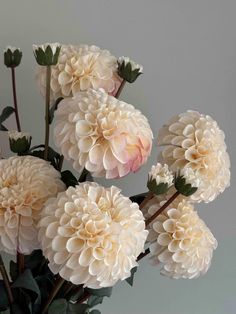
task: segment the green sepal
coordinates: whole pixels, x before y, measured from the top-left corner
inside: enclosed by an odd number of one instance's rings
[[[137,79],[142,73],[139,68],[132,70],[132,66],[130,62],[126,63],[127,62],[123,61],[120,63],[118,60],[118,75],[126,81],[130,83],[132,83],[136,81]]]
[[[4,64],[9,68],[14,68],[20,65],[22,57],[22,52],[18,49],[13,50],[15,51],[11,51],[11,49],[7,49],[4,53]]]
[[[36,48],[34,51],[34,55],[36,60],[39,65],[44,66],[52,66],[57,64],[61,48],[61,46],[58,46],[54,54],[50,45],[47,45],[47,46],[44,51],[41,47]]]
[[[19,155],[24,155],[30,149],[32,137],[31,136],[28,138],[25,136],[21,137],[23,138],[14,139],[9,138],[9,140],[10,148],[13,153],[17,153]]]
[[[163,194],[167,192],[169,187],[168,183],[163,183],[163,182],[159,184],[157,184],[155,179],[150,179],[152,180],[148,180],[147,185],[148,188],[150,192],[151,192],[156,195],[158,195]]]
[[[181,177],[180,175],[175,178],[175,187],[178,192],[183,195],[187,197],[190,196],[196,192],[198,188],[196,187],[192,187],[192,185],[188,183],[186,183],[186,179],[182,175]]]

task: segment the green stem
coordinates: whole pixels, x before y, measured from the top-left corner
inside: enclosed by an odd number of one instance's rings
[[[163,206],[158,209],[157,212],[146,220],[146,227],[154,220],[155,220],[158,215],[159,215],[172,203],[180,194],[177,190],[170,198],[170,199],[165,202]]]
[[[46,88],[45,107],[45,142],[44,159],[47,160],[48,158],[49,139],[50,133],[49,116],[50,104],[50,90],[51,72],[51,66],[47,66],[46,69]]]
[[[58,168],[59,171],[63,170],[62,169],[63,164],[64,160],[64,156],[62,154],[60,157]]]
[[[118,99],[126,83],[126,82],[127,81],[123,80],[120,85],[115,96],[115,98],[117,98]]]
[[[15,73],[15,69],[13,66],[11,69],[12,85],[13,96],[15,115],[17,127],[18,132],[21,132],[21,128],[19,115],[17,102],[16,85]]]
[[[48,308],[53,300],[64,283],[66,281],[63,278],[59,277],[58,277],[56,281],[55,285],[48,298],[45,304],[41,313],[42,314],[46,314],[48,310]]]

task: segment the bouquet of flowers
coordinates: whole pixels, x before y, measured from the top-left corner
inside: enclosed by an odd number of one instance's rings
[[[95,307],[111,296],[113,286],[120,280],[125,281],[132,286],[140,259],[147,258],[162,274],[171,278],[196,278],[206,273],[209,268],[214,250],[218,243],[194,207],[196,203],[213,201],[230,184],[230,163],[223,132],[211,117],[195,111],[188,111],[172,118],[160,129],[156,141],[161,150],[156,163],[151,168],[144,186],[144,193],[127,197],[116,186],[104,187],[94,181],[98,177],[109,179],[120,178],[138,170],[147,160],[151,152],[153,135],[147,118],[132,105],[118,99],[126,83],[134,83],[142,73],[142,67],[126,57],[116,58],[107,51],[94,46],[80,45],[61,45],[56,43],[32,47],[37,64],[36,79],[41,93],[45,99],[45,137],[43,142],[31,147],[31,135],[21,128],[17,101],[15,71],[21,63],[22,53],[20,49],[9,47],[4,51],[4,62],[11,72],[14,105],[3,109],[0,116],[0,131],[8,131],[10,148],[14,156],[4,159],[4,151],[0,161],[0,251],[13,255],[8,272],[0,255],[0,310],[16,314],[101,313]],[[15,115],[17,130],[8,130],[4,122],[11,115]],[[63,167],[64,158],[70,162],[75,171],[71,172]],[[50,145],[50,134],[52,130],[56,151]]]

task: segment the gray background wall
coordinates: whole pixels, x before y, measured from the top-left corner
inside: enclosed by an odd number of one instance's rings
[[[34,81],[34,72],[35,64],[31,49],[33,43],[51,42],[95,44],[108,49],[117,56],[126,55],[143,64],[145,73],[134,85],[126,87],[122,95],[124,100],[133,104],[149,118],[154,134],[170,116],[192,108],[211,115],[216,119],[225,131],[232,164],[232,178],[231,187],[213,203],[199,207],[199,213],[206,221],[219,242],[219,246],[215,253],[211,269],[204,278],[190,281],[175,281],[159,276],[159,270],[148,266],[147,260],[142,262],[132,290],[126,283],[119,283],[114,290],[113,296],[102,305],[102,314],[143,314],[210,314],[235,313],[236,305],[236,247],[235,171],[234,161],[236,156],[235,144],[236,54],[236,0],[125,0],[73,1],[49,0],[37,1],[23,0],[19,1],[1,0],[0,13],[0,47],[2,51],[7,44],[21,47],[24,53],[22,65],[17,71],[17,82],[21,116],[24,129],[32,133],[35,143],[42,142],[43,104]],[[121,187],[126,195],[142,192],[145,188],[147,172],[156,158],[158,150],[154,145],[152,155],[147,165],[138,173],[114,182],[117,186]],[[1,62],[0,69],[0,106],[9,105],[12,101],[8,72]],[[1,134],[1,145],[6,150],[5,136]]]

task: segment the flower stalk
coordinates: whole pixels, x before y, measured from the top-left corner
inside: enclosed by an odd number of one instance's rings
[[[46,314],[48,310],[48,308],[55,297],[64,283],[65,281],[64,279],[59,276],[58,277],[55,284],[54,288],[51,292],[45,304],[41,313],[44,314]]]
[[[50,89],[51,71],[51,67],[52,66],[48,65],[46,67],[46,88],[45,107],[45,142],[44,159],[47,160],[48,158],[49,139],[50,133],[49,117],[50,103]]]
[[[170,198],[170,199],[165,202],[163,206],[158,209],[155,214],[148,218],[145,223],[146,223],[146,227],[154,220],[175,200],[180,194],[180,192],[176,191]],[[143,203],[145,201],[144,199]]]
[[[12,86],[13,95],[14,109],[16,121],[17,127],[18,132],[21,132],[21,128],[19,115],[18,108],[17,100],[16,87],[15,71],[15,67],[11,67]]]
[[[126,80],[123,79],[116,93],[115,98],[117,98],[118,99],[126,83]]]

